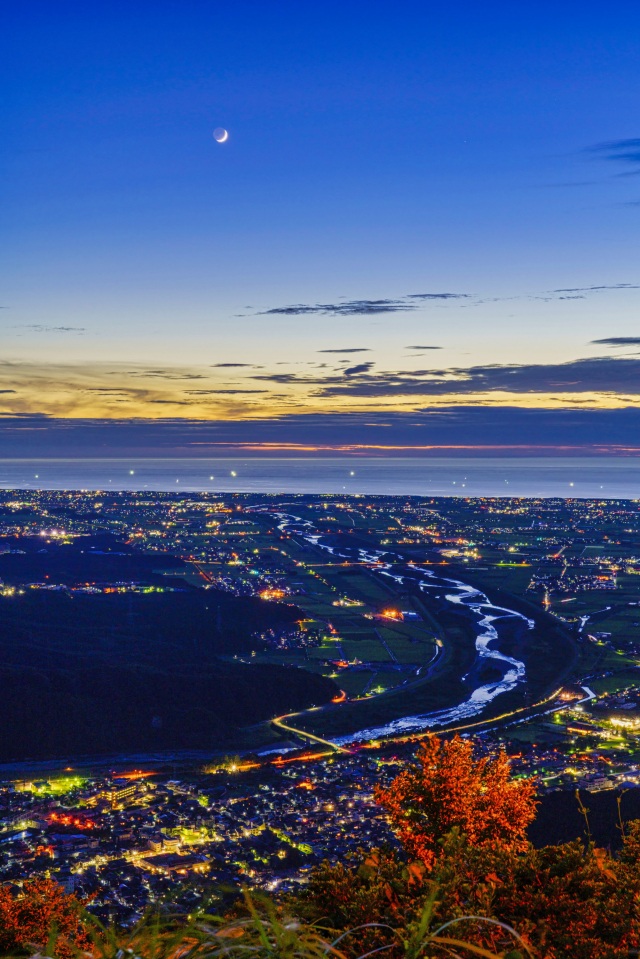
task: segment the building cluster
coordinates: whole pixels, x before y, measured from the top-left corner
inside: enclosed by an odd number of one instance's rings
[[[0,787],[0,883],[18,886],[28,878],[52,876],[66,890],[91,899],[90,911],[104,920],[132,923],[150,906],[160,904],[166,896],[187,909],[203,906],[211,896],[229,895],[245,885],[271,890],[292,888],[304,882],[310,869],[325,859],[336,863],[360,848],[369,848],[392,839],[386,822],[372,798],[374,786],[388,776],[387,768],[370,758],[360,755],[311,763],[267,763],[247,772],[227,763],[210,775],[192,771],[179,780],[133,772],[123,778],[85,779],[66,774],[50,780],[11,782]]]
[[[412,761],[417,744],[407,743],[371,751],[365,748],[348,755],[228,758],[204,770],[182,768],[169,774],[137,770],[101,778],[79,775],[71,770],[42,779],[7,781],[0,786],[0,883],[18,888],[27,878],[52,877],[66,889],[90,900],[89,910],[101,919],[133,924],[148,908],[168,900],[187,910],[200,908],[211,900],[230,899],[244,886],[282,892],[304,885],[311,869],[322,861],[341,862],[359,851],[395,842],[386,818],[374,798],[375,787],[386,784]],[[478,749],[488,755],[506,744],[517,776],[536,777],[539,792],[578,788],[592,791],[640,786],[640,694],[633,689],[582,703],[579,689],[564,691],[553,712],[531,720],[538,741],[524,744],[506,728],[479,733],[475,738]]]

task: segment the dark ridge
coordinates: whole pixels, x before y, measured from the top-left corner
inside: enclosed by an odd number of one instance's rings
[[[599,846],[615,850],[621,847],[621,833],[618,816],[618,800],[619,796],[623,823],[640,817],[640,788],[632,787],[628,789],[613,789],[596,792],[580,791],[580,799],[588,811],[589,827],[593,841]],[[575,791],[559,791],[546,794],[541,799],[536,818],[529,828],[529,838],[536,847],[567,842],[577,839],[587,840],[586,818],[580,811]]]

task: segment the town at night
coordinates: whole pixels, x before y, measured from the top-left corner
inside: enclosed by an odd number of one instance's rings
[[[570,499],[448,498],[115,492],[5,492],[0,493],[0,612],[5,700],[1,756],[0,878],[9,884],[44,876],[91,900],[90,911],[102,919],[132,924],[169,894],[189,910],[207,900],[231,901],[241,887],[283,891],[304,887],[311,870],[324,860],[338,863],[363,848],[396,841],[373,792],[411,764],[420,742],[434,732],[468,736],[482,756],[507,749],[515,776],[535,780],[545,817],[553,819],[559,841],[583,835],[574,789],[603,807],[623,793],[622,812],[628,818],[640,809],[634,791],[640,776],[640,512],[638,502]]]

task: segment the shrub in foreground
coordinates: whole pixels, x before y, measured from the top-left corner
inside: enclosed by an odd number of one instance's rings
[[[532,783],[512,778],[504,752],[494,759],[474,759],[472,743],[457,738],[445,742],[430,736],[419,752],[417,765],[398,776],[388,789],[378,790],[377,799],[385,807],[404,852],[390,850],[368,851],[360,864],[323,865],[312,877],[302,902],[308,919],[322,917],[335,928],[360,927],[362,933],[351,941],[353,957],[384,944],[372,923],[384,923],[400,929],[417,922],[424,900],[433,896],[435,919],[442,922],[455,920],[460,934],[477,944],[496,949],[505,947],[501,926],[464,918],[470,916],[509,923],[539,959],[619,959],[640,946],[640,820],[628,824],[619,857],[580,841],[536,849],[526,839],[526,828],[535,816],[536,804]],[[396,944],[386,949],[387,956],[402,957],[402,949]]]
[[[149,917],[132,931],[104,928],[87,916],[82,919],[79,902],[63,895],[53,883],[26,884],[24,898],[14,901],[5,890],[0,898],[0,952],[39,952],[60,959],[82,954],[97,959],[199,959],[212,956],[360,959],[383,952],[386,959],[434,959],[445,956],[530,957],[537,959],[621,959],[640,946],[640,819],[623,827],[623,848],[618,856],[580,841],[536,849],[526,840],[526,829],[537,811],[533,784],[512,778],[506,755],[476,760],[471,743],[456,738],[445,742],[431,736],[418,753],[418,763],[376,794],[400,840],[401,848],[363,851],[359,860],[316,868],[304,892],[278,904],[247,896],[231,918],[201,915],[190,921]]]
[[[9,888],[0,886],[0,954],[5,955],[23,952],[54,952],[59,959],[66,959],[89,948],[90,944],[83,905],[75,896],[66,894],[57,883],[47,879],[38,879],[25,884],[22,896],[15,896]]]
[[[353,938],[357,941],[362,930],[333,930],[322,924],[302,921],[296,915],[262,897],[244,893],[243,914],[230,921],[216,916],[201,915],[188,922],[162,922],[158,919],[147,919],[127,935],[111,930],[96,930],[89,953],[95,959],[123,959],[127,956],[149,959],[244,959],[249,956],[263,959],[345,959],[354,952],[348,942]],[[406,959],[436,959],[451,956],[487,959],[521,959],[530,954],[526,948],[499,953],[482,947],[456,934],[449,924],[437,924],[434,919],[433,898],[428,898],[423,904],[417,922],[402,930],[388,926],[379,926],[384,950],[399,948]],[[512,944],[520,942],[516,932],[501,924],[502,934],[511,938]]]

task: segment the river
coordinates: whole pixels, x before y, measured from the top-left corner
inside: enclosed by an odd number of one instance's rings
[[[448,603],[465,606],[474,622],[477,630],[475,641],[476,659],[473,669],[461,679],[469,683],[483,661],[488,661],[503,673],[499,679],[475,686],[465,700],[449,708],[397,718],[384,725],[362,729],[348,735],[334,738],[333,742],[340,746],[392,736],[415,733],[480,717],[490,703],[527,681],[525,663],[508,655],[498,649],[501,627],[507,620],[515,618],[525,622],[529,630],[535,627],[534,621],[511,609],[494,605],[484,593],[459,580],[441,576],[434,572],[405,562],[398,554],[383,550],[341,549],[324,543],[322,535],[314,531],[314,525],[300,517],[263,507],[263,511],[276,513],[281,531],[301,537],[307,542],[341,559],[377,564],[378,573],[394,580],[399,584],[411,581],[423,592],[439,590]]]

